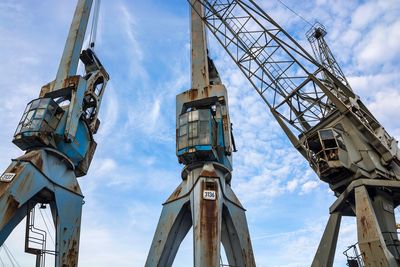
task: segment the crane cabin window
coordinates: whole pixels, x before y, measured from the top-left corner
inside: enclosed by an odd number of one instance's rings
[[[195,147],[201,145],[211,145],[212,136],[211,129],[212,120],[211,111],[208,109],[201,109],[199,110],[194,110],[180,115],[179,119],[178,132],[178,150],[190,147]]]
[[[23,150],[32,146],[36,146],[45,143],[44,140],[45,136],[41,133],[51,133],[55,131],[57,127],[61,117],[62,110],[54,100],[50,98],[41,98],[32,101],[28,104],[15,132],[13,142],[19,146]]]
[[[335,138],[333,130],[329,130],[331,129],[327,130],[323,130],[319,131],[320,138],[325,149],[336,148],[337,148],[337,144]]]

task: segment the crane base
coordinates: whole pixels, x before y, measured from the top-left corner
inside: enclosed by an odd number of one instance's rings
[[[220,243],[224,246],[229,265],[233,266],[254,267],[255,263],[244,209],[225,179],[231,173],[223,165],[215,163],[205,163],[200,166],[187,170],[187,176],[175,191],[163,205],[163,208],[156,231],[145,266],[150,267],[171,267],[180,245],[189,230],[193,225],[194,255],[194,267],[220,267]]]
[[[56,241],[55,248],[56,254],[55,267],[76,267],[78,263],[79,242],[83,196],[73,170],[65,163],[66,159],[56,152],[44,149],[31,151],[19,158],[12,161],[12,162],[0,179],[0,245],[2,245],[13,230],[27,215],[34,206],[38,203],[46,203],[50,204],[54,223],[56,231]]]

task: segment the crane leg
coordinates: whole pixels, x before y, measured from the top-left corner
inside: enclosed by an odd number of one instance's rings
[[[56,267],[77,267],[77,262],[82,203],[83,198],[73,170],[68,167],[63,159],[57,154],[43,150],[32,151],[13,161],[1,177],[0,182],[0,245],[2,245],[12,231],[19,223],[37,203],[51,203],[53,219],[56,227]]]
[[[193,225],[194,267],[219,267],[221,242],[224,244],[229,262],[232,266],[254,267],[255,263],[244,209],[230,187],[225,181],[226,172],[219,169],[215,169],[213,164],[205,164],[201,167],[189,171],[186,179],[177,188],[164,205],[145,266],[150,267],[171,267],[180,244],[189,230]]]
[[[219,267],[220,263],[221,230],[222,218],[222,211],[223,195],[217,178],[208,178],[200,177],[198,181],[195,185],[191,193],[191,204],[193,227],[194,251],[194,267],[202,267],[206,266],[211,267]],[[204,199],[203,194],[204,190],[211,189],[216,192],[214,200]]]
[[[221,240],[225,250],[229,265],[234,266],[255,267],[255,261],[253,253],[252,246],[250,239],[249,231],[247,226],[247,222],[244,209],[225,200],[223,209],[222,228],[222,235]]]
[[[192,225],[191,216],[189,205],[189,196],[176,199],[170,202],[164,204],[151,247],[146,262],[145,267],[168,267],[172,266],[174,260],[180,245]]]
[[[11,180],[7,182],[3,180],[0,183],[0,216],[1,220],[0,225],[0,245],[2,245],[12,231],[27,214],[28,210],[28,202],[38,194],[46,187],[50,186],[49,182],[31,163],[25,162],[13,161],[6,171],[7,175],[15,175]]]
[[[336,248],[342,215],[340,212],[333,212],[330,216],[316,254],[312,263],[312,267],[332,267],[333,265]]]
[[[83,197],[77,196],[76,194],[60,188],[56,188],[55,193],[55,202],[51,203],[52,212],[56,230],[56,267],[74,267],[78,266],[79,243],[81,222],[81,217]]]
[[[378,220],[377,214],[381,215],[383,209],[390,209],[390,206],[387,208],[380,203],[379,208],[377,204],[380,202],[381,196],[379,190],[372,200],[365,186],[360,186],[355,189],[356,210],[358,241],[359,245],[364,261],[366,267],[379,266],[396,267],[400,266],[396,263],[396,259],[388,248],[381,230],[388,227],[382,223],[386,222],[385,218],[379,218]],[[391,209],[393,209],[392,205]],[[397,240],[397,233],[396,238]]]

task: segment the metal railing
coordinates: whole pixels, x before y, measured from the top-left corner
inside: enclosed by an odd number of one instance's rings
[[[348,249],[343,252],[343,253],[347,258],[347,263],[346,265],[350,267],[365,267],[365,265],[361,254],[358,247],[358,243],[355,244],[350,246],[349,245]]]

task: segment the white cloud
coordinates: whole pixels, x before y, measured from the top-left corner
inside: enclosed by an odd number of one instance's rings
[[[298,181],[296,180],[292,180],[287,183],[287,188],[288,192],[292,192],[296,189],[298,185]]]
[[[175,130],[175,95],[189,88],[189,61],[188,32],[178,32],[175,21],[172,30],[165,33],[168,37],[150,41],[166,43],[160,51],[151,50],[146,46],[150,27],[156,27],[168,30],[155,19],[154,25],[148,25],[141,17],[151,10],[158,14],[165,14],[164,6],[159,7],[150,1],[141,3],[148,8],[142,8],[136,1],[119,1],[102,10],[104,21],[100,35],[99,56],[106,55],[104,63],[110,72],[112,82],[105,93],[101,116],[102,124],[97,138],[99,145],[89,175],[80,181],[85,198],[80,261],[82,266],[138,266],[144,263],[161,209],[161,204],[181,181],[179,170],[174,154]],[[234,155],[233,188],[248,210],[249,227],[252,234],[257,266],[309,266],[325,225],[332,193],[316,176],[298,152],[292,147],[260,98],[215,41],[210,40],[210,49],[229,92],[230,111],[239,152]],[[317,0],[317,7],[311,2],[293,1],[287,2],[311,21],[316,16],[327,26],[329,44],[350,77],[351,84],[385,126],[400,136],[400,126],[392,119],[399,107],[395,100],[400,97],[397,91],[400,77],[398,69],[399,50],[396,46],[399,4],[398,0],[368,1],[363,8],[355,1]],[[9,143],[16,124],[26,103],[37,95],[41,85],[49,81],[55,72],[72,12],[63,11],[67,6],[72,11],[71,4],[67,1],[57,5],[56,12],[46,12],[48,21],[56,21],[53,31],[46,29],[46,38],[42,38],[35,28],[21,28],[24,16],[34,23],[38,17],[34,8],[31,12],[21,12],[13,7],[2,13],[1,7],[13,1],[0,3],[0,21],[11,19],[12,28],[0,23],[0,33],[6,42],[0,43],[0,69],[5,79],[0,79],[0,119],[3,123],[0,140],[4,140],[0,148],[0,163],[6,165],[11,157],[22,153]],[[290,32],[302,37],[301,43],[305,45],[304,32],[308,25],[276,3],[267,0],[264,4],[269,13]],[[354,225],[344,223],[337,255],[337,266],[344,266],[342,251],[344,247],[354,242]],[[11,237],[10,244],[26,267],[32,259],[26,260],[21,248],[13,243],[21,240],[21,231]],[[192,244],[190,237],[182,249],[179,260],[189,262]],[[151,56],[162,58],[169,63],[161,66],[147,60]],[[99,246],[108,253],[98,253]],[[178,35],[186,35],[177,41]]]
[[[393,22],[389,24],[382,24],[378,25],[370,32],[364,37],[357,47],[360,51],[358,58],[358,62],[360,66],[367,68],[373,65],[377,66],[382,65],[391,65],[397,61],[397,57],[400,52],[400,46],[398,41],[400,38],[400,20]]]
[[[319,182],[315,181],[309,181],[305,182],[301,187],[301,191],[302,189],[301,193],[303,194],[308,193],[313,190],[317,188],[320,184]]]
[[[137,23],[135,18],[132,14],[127,5],[121,4],[120,3],[119,10],[121,11],[123,20],[122,19],[123,29],[125,34],[130,42],[132,54],[134,55],[135,60],[130,61],[133,63],[136,62],[141,62],[144,58],[144,54],[141,47],[136,35]]]
[[[356,9],[352,17],[352,26],[356,29],[361,29],[367,26],[377,18],[380,14],[380,12],[378,2],[374,1],[370,1],[372,2],[367,2]]]

